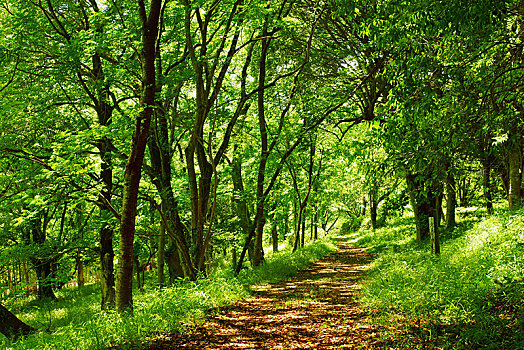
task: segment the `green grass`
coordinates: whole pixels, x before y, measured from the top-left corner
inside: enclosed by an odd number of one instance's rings
[[[361,232],[355,242],[369,247],[378,254],[364,283],[361,301],[379,317],[379,324],[392,331],[387,335],[390,343],[403,348],[423,348],[429,344],[447,349],[523,349],[524,343],[524,211],[509,213],[499,209],[494,216],[487,216],[484,211],[470,209],[459,212],[459,225],[451,232],[443,232],[442,251],[440,257],[431,256],[428,242],[419,243],[414,241],[415,229],[411,220],[404,218],[376,231],[365,230]]]
[[[58,301],[43,303],[28,298],[5,304],[22,320],[43,331],[13,343],[3,337],[0,341],[0,348],[15,349],[102,349],[111,347],[126,348],[140,348],[139,344],[147,344],[148,340],[161,334],[182,331],[185,327],[202,322],[207,312],[221,306],[226,305],[249,295],[249,285],[265,283],[280,280],[307,266],[312,262],[335,250],[335,245],[327,238],[311,244],[293,254],[288,250],[269,255],[265,264],[255,269],[244,270],[235,278],[229,268],[218,269],[208,278],[192,282],[182,281],[175,285],[164,289],[150,288],[141,293],[134,291],[134,312],[132,317],[122,317],[114,312],[100,312],[100,293],[97,285],[92,285],[79,289],[65,289],[57,292]]]

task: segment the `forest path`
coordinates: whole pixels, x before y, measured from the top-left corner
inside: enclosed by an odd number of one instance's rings
[[[359,289],[358,281],[368,267],[373,255],[362,248],[352,246],[342,241],[338,241],[339,249],[306,269],[299,272],[288,280],[252,287],[253,293],[252,297],[220,309],[218,313],[209,316],[201,326],[188,329],[186,333],[172,336],[169,340],[165,339],[149,347],[150,350],[163,349],[330,349],[338,348],[361,349],[372,349],[376,330],[369,323],[366,312],[358,305],[356,294]]]

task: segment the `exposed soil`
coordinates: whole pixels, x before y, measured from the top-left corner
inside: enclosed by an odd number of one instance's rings
[[[289,280],[253,287],[253,296],[225,308],[221,308],[216,314],[210,315],[205,323],[198,327],[190,328],[183,334],[177,334],[155,342],[148,349],[152,350],[161,349],[333,349],[337,348],[362,349],[372,349],[376,345],[377,331],[369,322],[368,315],[357,302],[356,294],[359,289],[358,281],[369,266],[372,256],[366,249],[349,245],[341,242],[338,250],[319,261],[306,270],[301,271]]]

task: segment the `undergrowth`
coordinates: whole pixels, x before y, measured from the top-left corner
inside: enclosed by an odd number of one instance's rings
[[[459,225],[451,232],[442,231],[441,255],[437,257],[430,254],[429,242],[415,242],[414,226],[411,219],[400,219],[388,226],[375,231],[367,230],[360,232],[356,243],[367,246],[378,254],[364,282],[362,300],[365,306],[372,310],[382,326],[391,331],[383,345],[404,348],[421,348],[466,349],[524,349],[524,210],[512,213],[501,210],[489,217],[483,210],[469,210],[459,212]]]
[[[10,349],[79,349],[138,348],[146,345],[148,341],[163,334],[181,331],[186,327],[201,322],[208,311],[231,303],[248,295],[250,285],[280,280],[295,273],[299,269],[304,268],[312,262],[335,250],[335,246],[328,238],[313,243],[293,253],[288,250],[273,254],[268,257],[265,264],[255,269],[243,270],[237,278],[229,268],[216,269],[208,278],[199,279],[195,282],[182,281],[172,286],[162,289],[151,287],[143,292],[134,291],[134,316],[122,317],[115,312],[100,311],[100,293],[97,284],[78,289],[65,289],[57,292],[58,301],[44,303],[26,299],[23,304],[12,303],[6,305],[24,321],[42,331],[12,343],[5,338],[0,339],[0,347]]]

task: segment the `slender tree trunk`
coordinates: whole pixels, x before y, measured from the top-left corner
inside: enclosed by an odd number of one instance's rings
[[[77,267],[77,284],[79,288],[84,287],[85,283],[84,274],[84,266],[80,253],[76,253],[78,254]]]
[[[114,262],[113,237],[113,230],[108,224],[104,224],[100,231],[100,248],[101,280],[100,278],[101,286],[101,306],[102,310],[113,309],[115,305],[116,296],[115,291]]]
[[[298,214],[296,219],[295,234],[295,239],[294,243],[293,252],[294,252],[300,247],[301,229],[301,224],[304,219],[303,218],[304,207],[301,204],[298,209]]]
[[[315,208],[314,221],[314,230],[313,239],[316,240],[318,239],[318,212],[317,208]]]
[[[482,159],[482,167],[483,181],[484,195],[486,206],[487,211],[489,215],[493,214],[493,203],[491,191],[491,176],[492,160],[489,155]]]
[[[285,210],[284,215],[284,222],[283,237],[283,241],[286,241],[289,230],[289,207],[286,206],[284,210]]]
[[[273,250],[274,252],[278,252],[278,228],[276,223],[274,221],[273,226],[271,229],[271,239],[273,243]]]
[[[132,145],[128,160],[125,168],[123,190],[120,230],[118,280],[116,292],[116,300],[118,312],[132,311],[133,303],[132,293],[133,263],[133,244],[135,232],[135,222],[139,187],[142,166],[155,100],[155,70],[156,42],[162,0],[151,0],[148,14],[146,13],[145,4],[139,0],[139,11],[142,28],[142,50],[140,54],[142,69],[142,89],[140,100],[141,111],[137,117],[135,129],[132,140]]]
[[[520,208],[521,204],[521,175],[520,177],[521,159],[520,149],[516,144],[515,146],[516,141],[512,140],[510,145],[508,159],[509,157],[509,184],[510,182],[509,191],[509,206],[510,210],[514,210]]]
[[[440,195],[435,195],[429,200],[432,200],[432,216],[429,221],[429,225],[431,242],[431,248],[432,254],[436,255],[440,255],[440,234],[439,230],[440,212],[439,208],[441,207],[440,200]]]
[[[371,226],[373,230],[377,229],[377,209],[378,205],[375,193],[373,192],[371,193],[370,194],[370,200],[369,202],[370,212]]]
[[[235,269],[237,265],[237,252],[236,247],[232,247],[232,251],[231,252],[232,256],[231,257],[232,261],[232,265],[233,269]]]
[[[266,62],[269,45],[267,25],[267,20],[264,25],[263,34],[261,42],[262,46],[259,63],[259,87],[257,105],[258,103],[258,114],[259,128],[261,143],[261,151],[257,178],[256,203],[256,219],[255,224],[256,228],[255,241],[255,252],[253,262],[254,266],[258,266],[264,261],[263,242],[263,231],[265,223],[264,212],[265,197],[264,196],[264,188],[266,165],[269,155],[267,133],[267,125],[265,115],[264,99],[266,71]]]
[[[165,261],[165,242],[166,238],[165,229],[165,225],[162,221],[158,238],[157,265],[157,283],[160,287],[165,285],[165,277],[164,273]]]
[[[447,196],[446,207],[446,226],[448,230],[452,230],[456,225],[456,207],[457,203],[456,196],[456,189],[455,191],[456,186],[455,179],[451,171],[448,171],[446,185],[446,192]]]

